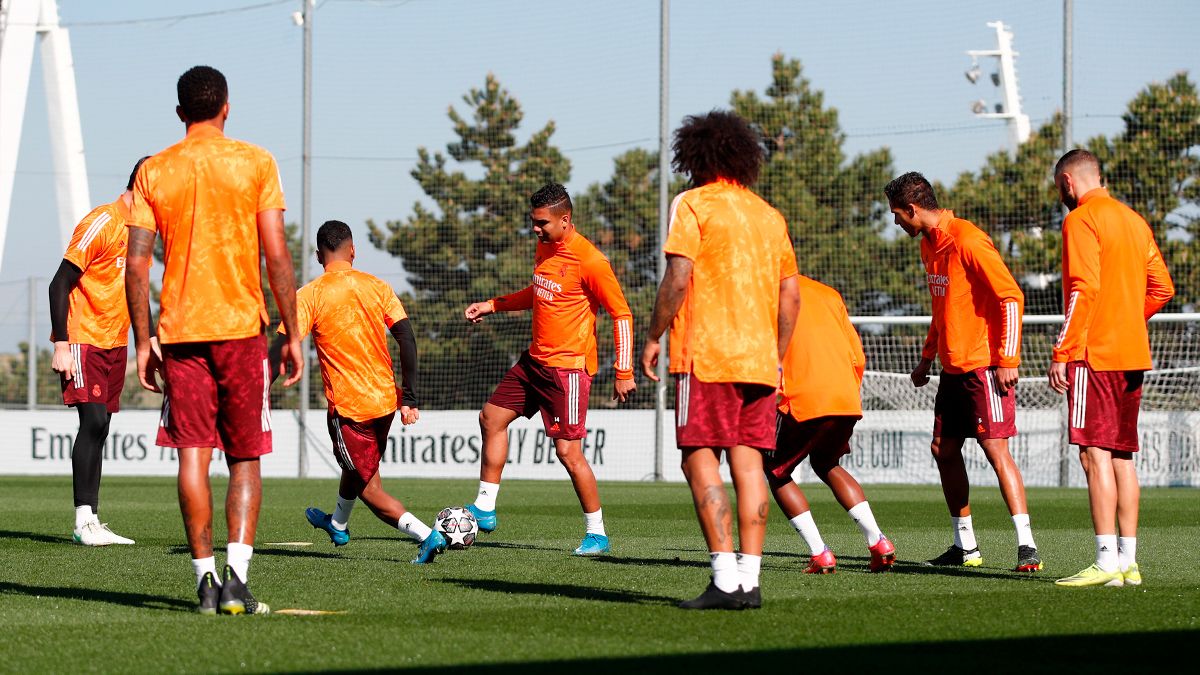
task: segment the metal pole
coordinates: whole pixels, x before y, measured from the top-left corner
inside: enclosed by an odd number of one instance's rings
[[[308,248],[311,235],[311,171],[312,149],[312,27],[315,11],[315,0],[303,0],[303,73],[302,170],[302,218],[300,278],[298,284],[303,285],[309,278],[310,259]],[[306,337],[302,342],[305,369],[299,384],[298,423],[298,474],[301,479],[307,476],[307,417],[310,393],[308,359],[310,339]]]
[[[33,410],[37,408],[37,324],[36,320],[37,312],[37,298],[36,277],[28,277],[28,322],[27,385],[28,409]]]
[[[1064,0],[1063,5],[1063,133],[1062,141],[1064,154],[1074,147],[1072,126],[1073,110],[1073,0]],[[1068,427],[1068,407],[1065,395],[1059,407],[1060,425],[1059,487],[1067,487],[1070,482],[1070,473],[1071,457]]]
[[[1064,153],[1073,148],[1073,60],[1073,0],[1064,0],[1063,5],[1063,145]]]
[[[658,186],[659,190],[659,248],[657,276],[660,285],[666,273],[666,257],[660,250],[666,239],[669,223],[669,194],[671,174],[669,156],[669,121],[668,117],[669,103],[668,97],[669,81],[669,0],[660,0],[660,72],[659,101],[660,105]],[[663,428],[666,417],[666,386],[668,353],[667,336],[665,332],[659,339],[660,353],[656,371],[659,380],[655,388],[655,424],[654,481],[663,481],[663,461],[665,441]]]

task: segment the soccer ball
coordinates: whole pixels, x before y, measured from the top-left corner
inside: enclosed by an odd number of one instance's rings
[[[434,524],[435,530],[443,534],[447,541],[448,548],[458,550],[465,549],[473,544],[478,534],[478,523],[474,516],[464,507],[455,506],[445,508],[436,515]]]

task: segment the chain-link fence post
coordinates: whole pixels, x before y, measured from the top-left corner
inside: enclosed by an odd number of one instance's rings
[[[27,313],[28,323],[27,379],[27,405],[30,410],[36,409],[37,403],[37,278],[30,276],[28,280],[28,309]]]

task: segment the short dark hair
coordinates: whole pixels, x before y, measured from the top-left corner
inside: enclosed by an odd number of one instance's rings
[[[1093,169],[1097,175],[1100,173],[1100,163],[1098,158],[1091,152],[1085,149],[1077,148],[1066,152],[1058,161],[1055,166],[1054,175],[1056,176],[1063,172],[1077,170],[1082,167],[1088,167]]]
[[[558,183],[549,183],[536,191],[530,198],[531,209],[549,207],[554,214],[558,216],[573,212],[573,205],[570,197],[565,187]]]
[[[917,172],[908,172],[894,179],[885,186],[884,191],[891,206],[900,207],[912,204],[926,210],[935,210],[939,208],[937,200],[932,186],[924,176]]]
[[[348,242],[352,243],[352,233],[350,228],[345,222],[334,220],[329,220],[322,224],[318,230],[317,235],[317,245],[320,250],[331,252],[336,251]]]
[[[151,156],[144,156],[137,161],[128,179],[126,190],[129,191],[133,189],[138,171],[142,165]]]
[[[228,90],[226,78],[217,69],[207,66],[195,66],[179,77],[177,84],[178,103],[187,122],[200,122],[215,118],[228,100]]]
[[[715,110],[703,115],[692,115],[685,117],[683,125],[674,132],[672,144],[673,159],[672,166],[676,172],[689,175],[694,185],[701,186],[723,178],[747,187],[753,185],[757,180],[764,156],[760,136],[743,118],[730,111]]]

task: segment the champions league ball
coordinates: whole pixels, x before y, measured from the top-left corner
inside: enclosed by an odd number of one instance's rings
[[[473,544],[478,534],[478,524],[474,516],[465,508],[458,506],[444,508],[435,516],[434,529],[443,534],[447,542],[448,548],[458,550],[465,549]]]

